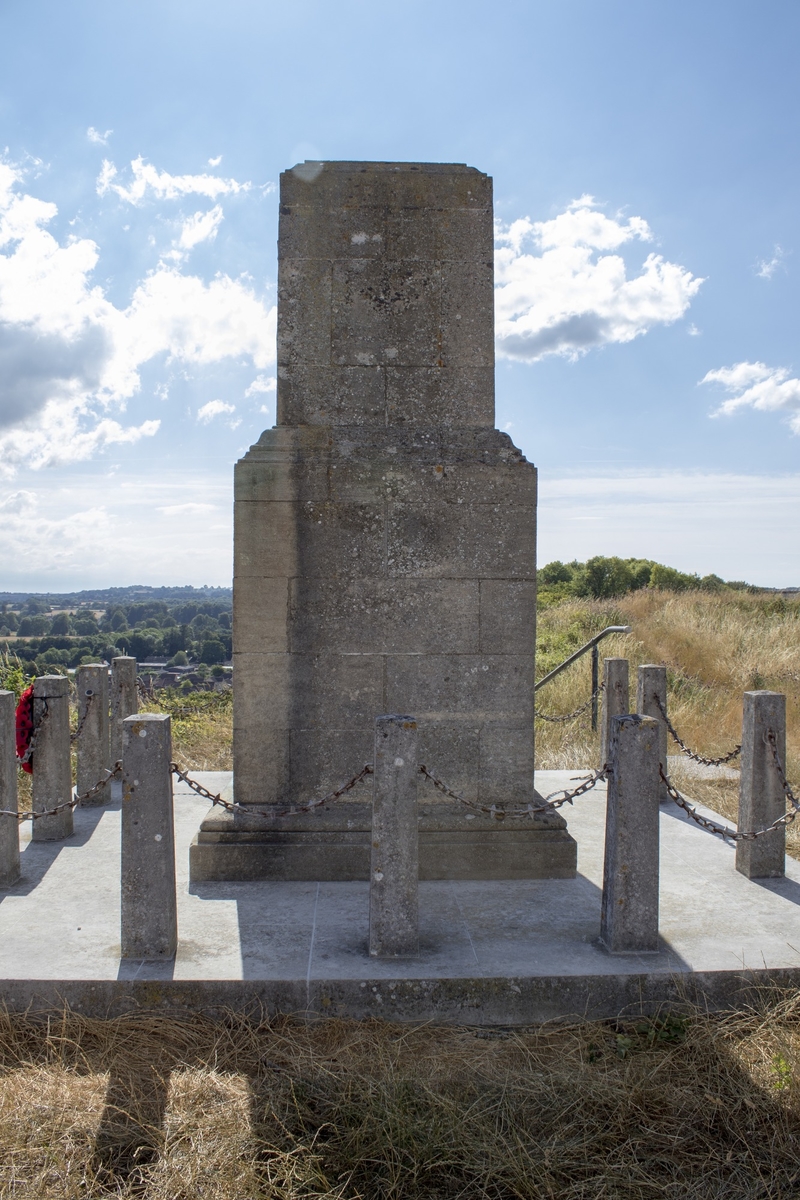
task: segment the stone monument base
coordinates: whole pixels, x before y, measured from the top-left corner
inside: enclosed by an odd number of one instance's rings
[[[370,868],[371,804],[362,802],[338,802],[328,807],[271,821],[211,808],[190,848],[191,882],[249,880],[302,881],[368,881]],[[576,874],[577,844],[567,831],[565,820],[556,812],[538,814],[531,818],[507,818],[500,821],[484,814],[473,813],[452,801],[419,804],[419,876],[421,880],[520,880],[573,878]]]

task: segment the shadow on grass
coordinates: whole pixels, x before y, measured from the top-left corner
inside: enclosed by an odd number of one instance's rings
[[[215,1200],[306,1197],[383,1200],[448,1198],[642,1200],[669,1195],[688,1200],[786,1198],[800,1194],[800,1001],[794,995],[752,994],[758,1009],[715,1017],[672,1011],[648,1020],[494,1030],[326,1020],[311,1024],[287,1018],[172,1019],[168,1014],[132,1016],[105,1022],[64,1014],[52,1018],[0,1017],[0,1068],[5,1076],[0,1105],[0,1158],[26,1181],[27,1195],[91,1196],[146,1194],[152,1200],[198,1195]],[[105,1102],[83,1149],[75,1136],[57,1133],[57,1120],[70,1105],[69,1088],[89,1074],[108,1074]],[[229,1109],[224,1080],[239,1080],[240,1109]],[[47,1106],[43,1081],[49,1072],[58,1075],[57,1099]]]

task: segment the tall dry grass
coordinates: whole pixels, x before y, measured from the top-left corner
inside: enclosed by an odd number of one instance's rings
[[[664,663],[668,669],[668,704],[672,722],[691,747],[710,757],[720,756],[740,740],[743,691],[765,687],[787,693],[787,753],[789,770],[796,773],[800,762],[800,601],[742,593],[669,593],[646,590],[607,603],[587,600],[566,601],[539,614],[539,675],[608,624],[630,624],[633,628],[630,635],[613,635],[601,644],[601,656],[625,656],[631,663],[631,703],[635,700],[636,668],[643,663]],[[555,725],[537,721],[537,763],[542,769],[575,768],[595,764],[599,750],[598,737],[591,733],[588,714],[573,724]],[[589,655],[538,692],[537,705],[542,712],[569,712],[590,695]],[[669,752],[680,753],[674,744]]]
[[[789,995],[745,1013],[711,1017],[698,1013],[635,1023],[597,1023],[503,1031],[327,1021],[309,1025],[287,1018],[262,1021],[230,1015],[219,1022],[149,1015],[97,1022],[65,1013],[44,1026],[25,1016],[0,1018],[0,1198],[63,1200],[107,1196],[173,1200],[324,1200],[540,1200],[627,1200],[795,1197],[800,1191],[800,1001]]]
[[[232,746],[233,690],[196,692],[184,695],[172,689],[163,689],[155,692],[152,696],[140,698],[139,711],[170,714],[171,719],[173,756],[183,770],[228,771],[233,769]]]

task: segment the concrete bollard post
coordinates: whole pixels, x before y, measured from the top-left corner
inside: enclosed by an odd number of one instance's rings
[[[64,675],[39,676],[34,682],[34,735],[36,739],[32,759],[32,807],[34,812],[42,812],[72,801],[69,711],[69,681]],[[69,806],[54,816],[42,817],[32,822],[32,841],[60,840],[73,835],[73,811]]]
[[[109,767],[109,714],[108,669],[104,664],[89,664],[78,667],[76,675],[76,683],[78,698],[78,720],[80,732],[77,738],[77,773],[76,792],[80,796],[87,792],[103,779],[105,770]],[[110,784],[105,782],[82,802],[87,806],[99,806],[110,800]]]
[[[15,746],[15,723],[16,697],[12,691],[0,690],[0,810],[15,815],[0,815],[0,887],[9,887],[16,882],[20,874],[19,833],[18,820],[17,768]]]
[[[739,830],[763,828],[786,812],[786,801],[770,745],[766,740],[766,732],[771,729],[776,733],[778,753],[785,771],[785,695],[769,691],[744,692],[738,824]],[[785,826],[752,841],[737,841],[735,868],[749,878],[778,878],[785,874]]]
[[[611,721],[614,716],[629,714],[630,709],[629,686],[629,664],[627,658],[604,658],[600,769],[608,762],[611,736]]]
[[[667,684],[666,665],[639,665],[637,683],[636,713],[654,718],[659,724],[659,761],[664,773],[668,773],[667,755],[668,747],[668,730],[656,701],[659,700],[665,713],[667,713]],[[659,780],[659,802],[664,803],[669,799],[665,784]]]
[[[649,953],[658,951],[659,866],[659,725],[653,718],[640,715],[622,715],[612,719],[610,749],[611,775],[608,785],[604,872],[601,914],[601,941],[611,953]]]
[[[136,683],[137,663],[135,657],[120,656],[112,658],[111,671],[110,766],[122,759],[122,728],[124,719],[138,712],[138,699]]]
[[[168,715],[142,714],[127,717],[123,723],[123,769],[121,843],[121,954],[124,959],[161,960],[174,958],[177,947],[177,909],[171,757],[171,719]]]
[[[419,951],[418,908],[417,725],[413,716],[387,715],[375,718],[374,788],[372,822],[369,927],[369,952],[371,956],[386,958],[414,956]]]

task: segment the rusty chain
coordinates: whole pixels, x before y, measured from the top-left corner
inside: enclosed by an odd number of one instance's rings
[[[568,722],[575,719],[587,711],[594,701],[604,689],[604,683],[601,683],[585,702],[572,712],[564,715],[555,715],[545,714],[537,710],[534,710],[535,717],[546,722],[557,723],[561,723]]]
[[[800,803],[794,795],[791,786],[786,777],[783,765],[781,761],[777,743],[777,737],[774,730],[770,729],[765,733],[766,740],[771,749],[774,763],[784,794],[786,798],[792,806],[795,812],[800,808]]]
[[[70,743],[76,743],[82,732],[85,723],[87,719],[94,700],[94,692],[87,689],[86,696],[86,707],[83,714],[80,718],[75,732],[70,734]]]
[[[741,744],[736,745],[729,753],[716,759],[707,758],[691,750],[680,737],[671,722],[658,696],[654,694],[653,698],[669,732],[684,754],[692,760],[709,767],[721,766],[731,761],[740,754],[742,748]]]
[[[368,763],[346,783],[336,790],[319,799],[302,806],[292,806],[283,810],[256,808],[249,805],[243,805],[223,799],[220,794],[214,794],[179,768],[178,763],[172,762],[171,769],[174,775],[189,786],[191,790],[227,811],[253,816],[263,816],[275,820],[288,816],[306,813],[339,799],[353,788],[368,775],[373,774],[373,767]]]
[[[526,817],[543,812],[554,811],[589,791],[599,782],[607,778],[608,768],[595,772],[584,778],[577,788],[571,791],[564,789],[550,794],[544,804],[522,806],[512,809],[500,809],[496,805],[483,806],[467,800],[450,789],[422,764],[418,771],[432,782],[439,791],[467,807],[502,820],[508,817]],[[183,771],[173,761],[171,768],[174,775],[189,786],[192,791],[228,811],[253,816],[263,816],[274,820],[287,816],[306,813],[336,800],[348,792],[367,776],[375,773],[373,767],[368,763],[344,785],[322,798],[303,806],[293,806],[284,810],[260,809],[223,799],[220,794],[214,794]]]
[[[764,738],[771,747],[774,764],[785,796],[792,807],[769,825],[761,829],[741,831],[732,829],[700,814],[697,810],[675,787],[660,765],[659,770],[661,778],[671,799],[695,822],[707,831],[717,834],[730,841],[753,841],[759,837],[791,824],[800,812],[800,803],[794,795],[791,786],[786,778],[778,750],[776,734],[773,730],[768,730]]]
[[[86,791],[50,809],[38,811],[31,810],[20,812],[13,810],[0,810],[0,817],[7,816],[15,817],[18,822],[29,820],[34,821],[46,816],[55,816],[68,809],[74,809],[109,783],[114,778],[121,774],[122,768],[122,761],[118,760],[111,769],[105,769],[105,778],[99,781]]]
[[[448,787],[427,769],[426,765],[421,765],[419,770],[440,792],[468,808],[491,816],[500,821],[508,817],[515,818],[530,817],[538,813],[555,811],[566,803],[572,804],[575,799],[593,789],[598,782],[607,779],[609,772],[608,766],[585,777],[578,787],[572,791],[561,789],[550,794],[542,805],[531,804],[507,809],[502,809],[495,805],[487,806],[468,800]]]

